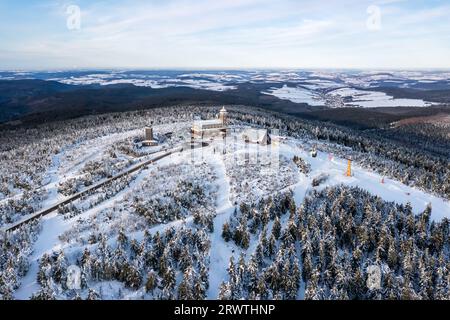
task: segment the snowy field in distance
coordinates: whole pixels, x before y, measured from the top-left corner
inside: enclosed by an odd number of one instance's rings
[[[345,102],[345,106],[351,107],[353,106],[366,108],[383,107],[427,107],[432,105],[432,103],[424,101],[420,99],[397,99],[383,92],[369,91],[360,90],[352,88],[341,88],[328,93],[334,96],[339,96],[345,99],[351,100]]]
[[[210,70],[196,70],[93,70],[53,71],[37,72],[11,71],[0,71],[0,80],[14,80],[33,79],[50,80],[72,85],[102,85],[129,84],[156,89],[171,87],[188,87],[196,89],[215,91],[235,90],[239,84],[247,83],[256,84],[298,84],[307,89],[314,90],[328,90],[343,87],[367,88],[367,89],[387,86],[399,88],[425,89],[429,90],[435,88],[450,89],[450,73],[446,71],[373,71],[303,70]],[[397,101],[396,106],[405,102],[412,103],[411,101]]]
[[[278,98],[283,100],[287,100],[291,101],[295,103],[306,103],[311,106],[325,106],[325,101],[316,93],[307,89],[299,87],[289,87],[285,85],[281,88],[273,88],[267,92],[262,92],[263,94],[272,95]]]
[[[121,84],[132,84],[141,87],[149,87],[154,89],[158,89],[172,87],[187,87],[197,89],[215,91],[223,91],[236,89],[236,86],[228,85],[222,81],[226,78],[218,76],[216,77],[208,77],[209,79],[200,78],[201,74],[191,78],[187,78],[187,76],[180,76],[180,78],[167,79],[163,78],[159,79],[150,79],[147,77],[125,78],[119,75],[114,74],[110,76],[102,74],[92,74],[90,75],[75,77],[71,77],[67,79],[55,78],[49,80],[52,80],[71,85],[92,85],[94,84],[103,86]]]

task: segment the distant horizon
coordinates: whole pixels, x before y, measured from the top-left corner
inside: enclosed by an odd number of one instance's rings
[[[225,67],[221,68],[217,67],[206,68],[174,67],[173,68],[167,67],[130,68],[126,67],[109,67],[111,68],[95,67],[89,68],[67,68],[23,69],[19,68],[5,69],[0,68],[0,73],[9,72],[55,72],[82,72],[97,71],[104,72],[113,71],[117,72],[142,71],[229,71],[227,72],[234,71],[244,72],[251,71],[258,71],[262,72],[269,71],[281,71],[285,72],[289,71],[298,72],[323,71],[334,72],[348,71],[381,72],[410,71],[433,72],[450,72],[450,67],[434,68],[394,68],[370,67],[350,68],[312,67],[305,68],[299,67],[275,67],[267,68],[257,67],[251,68]]]

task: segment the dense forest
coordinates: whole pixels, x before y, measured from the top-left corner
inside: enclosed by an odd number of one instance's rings
[[[88,287],[92,282],[116,280],[125,284],[126,288],[138,291],[138,297],[150,296],[157,299],[190,299],[203,300],[208,286],[208,252],[210,244],[207,234],[203,230],[179,229],[170,228],[162,234],[157,233],[153,236],[145,232],[144,239],[140,242],[130,239],[122,231],[118,236],[114,246],[109,245],[106,237],[102,237],[99,243],[94,247],[84,249],[75,263],[81,268],[81,289],[86,292],[86,296],[80,296],[77,291],[67,287],[67,267],[69,263],[62,251],[43,256],[40,261],[37,280],[43,289],[33,295],[32,299],[41,300],[49,300],[56,299],[57,293],[60,299],[62,293],[66,299],[82,299],[94,300],[103,298],[102,293]],[[114,299],[121,299],[120,292],[119,293]]]
[[[320,191],[313,191],[297,209],[290,194],[270,198],[253,205],[242,204],[229,221],[224,224],[222,234],[225,241],[233,241],[244,249],[248,248],[250,238],[255,237],[258,243],[247,260],[243,253],[237,262],[231,257],[228,268],[229,280],[221,284],[220,299],[384,299],[450,299],[449,222],[446,218],[438,223],[430,222],[431,206],[418,216],[414,215],[409,204],[405,206],[387,202],[356,187],[336,186]],[[380,271],[379,285],[371,290],[367,284],[369,267],[378,267]]]
[[[449,240],[448,219],[433,223],[430,219],[431,207],[415,217],[410,207],[386,202],[359,189],[341,186],[311,193],[298,209],[289,193],[258,201],[241,187],[244,177],[230,171],[232,189],[236,194],[236,210],[220,231],[224,240],[234,244],[243,252],[231,260],[228,267],[229,277],[220,287],[220,298],[225,299],[280,299],[378,299],[444,299],[449,297],[450,268],[448,264]],[[202,177],[213,175],[207,166],[198,178],[181,175],[181,171],[168,166],[157,179],[166,188],[149,200],[137,191],[135,197],[123,199],[132,206],[134,215],[144,219],[147,227],[193,216],[194,228],[185,227],[155,234],[146,233],[144,239],[128,239],[125,232],[121,232],[115,242],[99,232],[75,261],[68,261],[63,251],[41,257],[38,281],[42,289],[34,295],[34,299],[67,298],[105,298],[101,292],[96,292],[95,283],[101,281],[118,281],[141,297],[164,299],[203,299],[208,286],[208,270],[209,233],[214,231],[213,204],[216,190],[205,191]],[[444,198],[450,199],[450,181],[449,144],[447,128],[429,124],[412,124],[387,130],[358,131],[335,125],[297,119],[265,110],[240,106],[227,106],[232,124],[245,124],[279,130],[284,134],[316,146],[318,150],[351,158],[361,166]],[[196,118],[214,118],[218,107],[178,107],[108,114],[34,126],[3,128],[0,138],[0,227],[5,226],[41,208],[48,196],[43,187],[49,182],[46,173],[54,164],[57,155],[94,138],[137,130],[149,125],[190,122]],[[0,234],[0,294],[2,299],[10,299],[29,267],[29,256],[40,229],[40,220],[12,232]],[[81,168],[82,176],[75,181],[58,185],[58,191],[62,197],[72,194],[135,163],[130,158],[144,156],[132,147],[137,137],[134,133],[105,150],[100,160],[89,162]],[[58,213],[70,218],[109,199],[133,182],[133,176],[104,187],[104,195],[87,195],[87,207],[72,205],[60,208]],[[79,295],[64,287],[63,265],[76,264],[83,270],[83,290]],[[378,266],[382,274],[381,288],[377,290],[367,290],[368,266]],[[291,178],[294,168],[307,175],[310,169],[304,160],[297,157],[290,165],[283,166],[284,175]],[[165,183],[164,174],[181,176],[186,182]],[[167,140],[169,146],[178,144],[187,137],[176,134]],[[286,187],[274,179],[272,187]],[[150,180],[145,187],[151,190],[153,184]],[[75,152],[70,156],[75,159],[80,156]]]

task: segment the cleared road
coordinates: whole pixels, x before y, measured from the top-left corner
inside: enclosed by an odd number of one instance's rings
[[[174,153],[178,152],[182,152],[186,147],[179,147],[166,151],[161,151],[163,153],[149,160],[139,163],[112,177],[101,181],[84,190],[69,197],[47,208],[27,216],[24,218],[12,224],[7,226],[2,229],[3,232],[9,232],[13,231],[17,229],[23,225],[43,216],[47,215],[52,212],[57,210],[61,206],[66,205],[100,188],[109,183],[122,177],[130,174],[146,166],[162,159]]]

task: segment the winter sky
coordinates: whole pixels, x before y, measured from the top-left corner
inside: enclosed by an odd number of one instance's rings
[[[392,68],[396,69],[441,68],[450,68],[450,2],[446,0],[381,0],[377,1],[355,0],[124,0],[99,1],[83,0],[0,0],[0,69],[129,68],[364,68]]]

